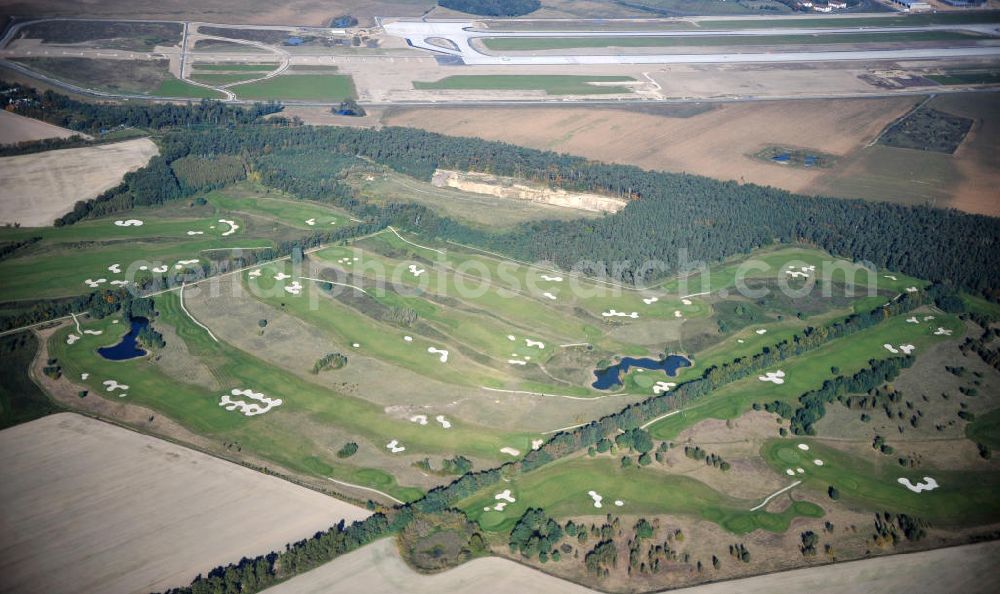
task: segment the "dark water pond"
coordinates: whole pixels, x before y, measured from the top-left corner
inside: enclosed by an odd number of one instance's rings
[[[131,319],[131,327],[129,333],[125,335],[119,343],[110,347],[99,348],[97,353],[106,359],[120,361],[144,356],[148,353],[138,346],[136,340],[139,332],[149,324],[148,319],[143,317],[136,317]]]
[[[691,362],[685,357],[678,355],[670,355],[661,360],[657,360],[649,358],[639,358],[625,357],[617,364],[602,370],[595,370],[596,381],[591,385],[596,389],[610,389],[621,385],[619,377],[627,372],[633,367],[652,370],[662,370],[667,376],[674,377],[679,368],[692,366]]]

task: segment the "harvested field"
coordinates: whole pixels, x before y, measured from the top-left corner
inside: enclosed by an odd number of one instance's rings
[[[839,156],[858,150],[874,138],[884,126],[907,111],[918,100],[913,98],[830,101],[809,101],[726,104],[690,117],[678,118],[616,109],[536,108],[422,108],[389,112],[385,118],[387,124],[413,126],[452,135],[476,136],[544,149],[567,152],[598,160],[632,164],[650,169],[691,172],[723,179],[740,180],[802,191],[823,173],[817,170],[788,168],[754,159],[753,155],[769,145],[783,145],[807,148]]]
[[[14,144],[52,138],[68,138],[79,133],[38,120],[18,115],[4,110],[0,110],[0,145]]]
[[[8,461],[0,470],[0,499],[2,506],[0,590],[48,592],[147,592],[181,585],[221,563],[282,547],[287,542],[305,537],[344,518],[350,521],[367,517],[368,511],[283,481],[150,437],[74,414],[58,414],[0,432],[0,446]]]
[[[991,542],[902,555],[883,556],[859,561],[796,570],[677,590],[681,594],[718,594],[737,591],[750,594],[803,590],[818,594],[850,594],[872,592],[899,594],[961,591],[974,594],[992,592],[991,582],[980,577],[991,572],[993,561],[1000,552],[1000,543]],[[494,557],[474,560],[454,569],[435,575],[419,575],[402,561],[392,540],[385,539],[351,553],[321,567],[268,590],[266,594],[303,593],[323,593],[333,591],[363,591],[369,594],[395,593],[405,588],[406,592],[436,594],[440,592],[478,593],[487,582],[491,591],[505,593],[536,591],[580,594],[594,591],[531,569],[519,563]]]
[[[144,166],[159,150],[150,139],[143,138],[118,143],[82,148],[65,149],[0,159],[0,178],[5,182],[0,193],[0,223],[19,223],[23,226],[48,226],[53,224],[54,219],[68,212],[77,201],[89,199],[118,184],[126,173]]]

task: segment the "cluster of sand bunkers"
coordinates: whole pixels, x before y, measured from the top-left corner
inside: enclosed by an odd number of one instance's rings
[[[111,280],[101,277],[96,279],[88,278],[83,281],[89,288],[97,288],[106,283],[112,286],[126,286],[128,281],[120,279]],[[151,271],[155,273],[166,273],[169,269],[169,265],[164,265],[156,266],[140,265],[137,270],[144,271]],[[190,259],[188,260],[180,260],[175,263],[173,267],[177,270],[182,270],[185,268],[199,263],[200,259]],[[108,266],[107,270],[114,274],[122,274],[121,264],[115,263]]]
[[[778,370],[773,372],[766,372],[765,375],[758,376],[759,381],[766,382],[770,382],[779,385],[783,384],[785,381],[785,374],[782,370]]]
[[[524,366],[532,359],[532,355],[521,355],[513,351],[510,356],[513,358],[507,360],[507,363],[511,365]],[[545,344],[541,341],[528,338],[525,338],[525,345],[529,348],[537,348],[541,350],[545,350]],[[515,342],[518,338],[514,335],[507,335],[507,339],[512,342]]]
[[[659,394],[670,391],[672,388],[676,387],[677,384],[673,382],[661,381],[657,381],[654,385],[652,389],[654,394]]]
[[[623,312],[619,312],[615,309],[611,309],[606,312],[602,312],[602,317],[625,317],[635,319],[639,317],[639,313],[634,311],[630,313]]]
[[[503,491],[495,495],[494,497],[498,502],[492,508],[488,506],[484,507],[484,511],[490,511],[491,509],[495,511],[503,511],[508,504],[516,503],[516,499],[512,496],[510,488]]]
[[[786,275],[793,278],[799,277],[802,278],[808,278],[812,275],[810,273],[814,272],[816,267],[815,265],[810,265],[798,267],[798,271],[794,265],[788,265],[785,271]]]
[[[419,277],[427,271],[425,269],[421,268],[414,264],[411,264],[407,266],[409,271],[414,277]]]
[[[886,350],[893,354],[898,354],[901,352],[907,355],[911,354],[916,348],[913,344],[908,344],[898,345],[898,348],[892,344],[886,343],[882,345]]]
[[[394,439],[386,444],[386,448],[390,450],[392,454],[393,453],[400,453],[406,450],[405,446],[402,446],[398,440]]]
[[[228,236],[233,234],[239,229],[239,225],[237,225],[234,220],[220,219],[219,218],[218,222],[229,226],[228,230],[222,233],[222,236]]]
[[[798,467],[794,468],[796,469],[789,468],[785,471],[788,476],[792,476],[801,475],[805,473],[805,469]],[[809,445],[804,443],[800,443],[796,446],[801,450],[805,452],[810,450]],[[813,460],[813,464],[817,466],[823,466],[824,464],[823,460],[817,458]]]
[[[311,226],[315,226],[316,224],[316,220],[315,218],[311,218],[304,221],[307,225]],[[330,221],[329,225],[335,225],[337,221]]]
[[[604,497],[593,490],[589,490],[588,494],[593,501],[594,508],[602,508],[603,504],[602,503]],[[614,503],[615,506],[620,507],[624,505],[624,502],[621,500],[615,500]]]
[[[428,416],[423,414],[418,414],[410,417],[409,421],[423,425],[428,425]],[[450,429],[452,425],[450,421],[443,415],[437,415],[435,419],[441,426],[444,429]]]
[[[274,408],[282,405],[283,401],[277,398],[270,398],[261,393],[255,392],[250,389],[241,389],[233,388],[229,394],[224,395],[220,397],[219,405],[230,411],[238,411],[244,415],[249,417],[267,413]],[[242,400],[234,400],[230,397],[242,396],[257,402],[249,402]]]

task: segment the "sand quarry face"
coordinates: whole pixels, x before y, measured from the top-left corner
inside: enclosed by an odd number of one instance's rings
[[[5,458],[0,470],[0,591],[60,593],[99,592],[151,592],[188,584],[195,576],[221,564],[283,548],[285,543],[304,538],[345,518],[349,522],[369,516],[368,511],[296,485],[154,438],[72,413],[62,413],[0,431],[0,448]]]
[[[158,153],[158,148],[151,140],[144,138],[91,147],[56,150],[39,153],[0,158],[0,179],[4,180],[0,188],[0,224],[17,223],[29,227],[51,226],[55,219],[70,211],[77,201],[91,199],[120,183],[125,173],[139,169]]]

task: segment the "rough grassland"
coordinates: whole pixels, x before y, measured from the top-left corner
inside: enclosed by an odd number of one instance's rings
[[[80,135],[79,133],[38,120],[21,116],[5,110],[0,110],[0,145],[13,144],[22,142],[39,140],[51,138],[66,138],[76,135]]]
[[[288,75],[278,76],[252,83],[237,85],[231,88],[241,98],[247,99],[278,100],[307,100],[338,101],[355,97],[356,92],[352,78],[347,75]]]
[[[813,594],[850,594],[960,591],[969,594],[990,594],[996,584],[981,577],[991,572],[1000,553],[1000,543],[990,542],[902,555],[887,555],[869,559],[777,573],[677,590],[676,594],[771,594],[775,592],[807,591]],[[432,575],[418,574],[400,558],[394,541],[385,539],[348,554],[285,583],[266,590],[266,594],[324,594],[335,591],[362,591],[368,594],[394,594],[404,588],[414,594],[481,594],[484,584],[489,584],[490,591],[500,594],[518,594],[537,590],[553,594],[588,594],[596,591],[559,579],[512,561],[494,557],[474,560],[449,571]]]
[[[585,76],[563,75],[455,75],[431,82],[413,81],[414,88],[420,90],[465,90],[469,89],[488,90],[539,90],[551,95],[617,94],[630,93],[631,89],[625,86],[603,84],[635,81],[631,76]],[[603,83],[599,85],[591,83]]]
[[[0,533],[0,591],[75,592],[147,592],[181,585],[218,564],[280,548],[284,543],[306,537],[343,519],[351,521],[370,515],[366,510],[269,476],[166,442],[74,414],[59,414],[0,432],[0,447],[7,461],[0,468],[0,515],[4,528]]]
[[[90,199],[120,183],[125,173],[139,169],[158,153],[158,148],[151,140],[143,138],[124,142],[90,147],[66,149],[0,159],[0,179],[4,180],[0,193],[0,223],[19,223],[24,226],[50,226],[55,219],[69,211],[77,201]]]

